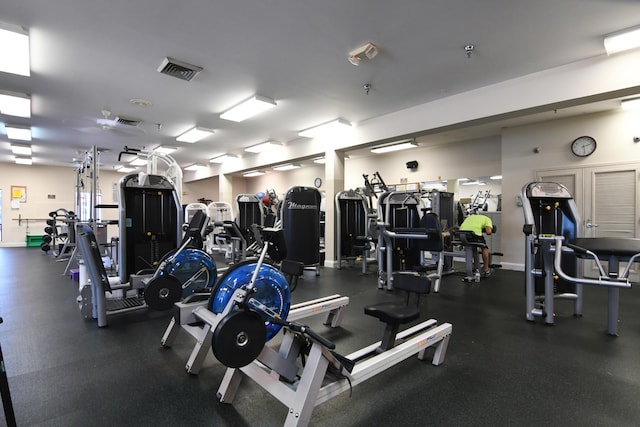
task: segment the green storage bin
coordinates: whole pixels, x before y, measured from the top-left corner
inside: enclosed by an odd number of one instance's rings
[[[26,236],[26,243],[27,247],[40,247],[40,246],[43,242],[43,235],[30,235]]]

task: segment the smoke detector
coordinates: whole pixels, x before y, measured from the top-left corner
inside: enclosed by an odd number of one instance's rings
[[[350,63],[357,66],[364,58],[371,60],[378,54],[378,50],[376,46],[369,42],[349,52],[348,57]]]

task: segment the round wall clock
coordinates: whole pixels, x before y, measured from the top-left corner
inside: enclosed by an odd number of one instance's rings
[[[597,146],[596,141],[593,137],[587,136],[582,136],[577,138],[572,142],[571,146],[571,150],[574,155],[581,157],[586,157],[590,155],[595,151]]]
[[[318,177],[319,178],[315,178],[314,183],[314,184],[316,188],[320,188],[322,184],[322,179]]]

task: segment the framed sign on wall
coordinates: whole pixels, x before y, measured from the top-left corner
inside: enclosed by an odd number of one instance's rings
[[[13,201],[26,202],[27,200],[27,187],[25,186],[13,186],[12,184],[11,189],[11,200]]]

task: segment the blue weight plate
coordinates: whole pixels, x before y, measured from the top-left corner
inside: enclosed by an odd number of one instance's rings
[[[217,270],[215,262],[206,252],[195,249],[185,249],[174,259],[173,263],[161,274],[170,274],[176,277],[182,285],[182,297],[185,298],[195,292],[213,288],[217,278]],[[194,281],[187,286],[186,282],[193,277],[197,275]],[[171,256],[171,253],[166,256]]]
[[[287,318],[291,302],[291,295],[288,283],[282,273],[276,268],[269,264],[263,264],[260,269],[255,284],[256,292],[252,293],[252,298],[258,300],[276,313],[283,319]],[[214,289],[208,304],[209,309],[215,313],[221,313],[233,295],[234,291],[240,287],[248,284],[257,265],[256,261],[251,260],[236,264],[221,277]],[[274,337],[280,330],[282,326],[267,322],[267,341]]]

